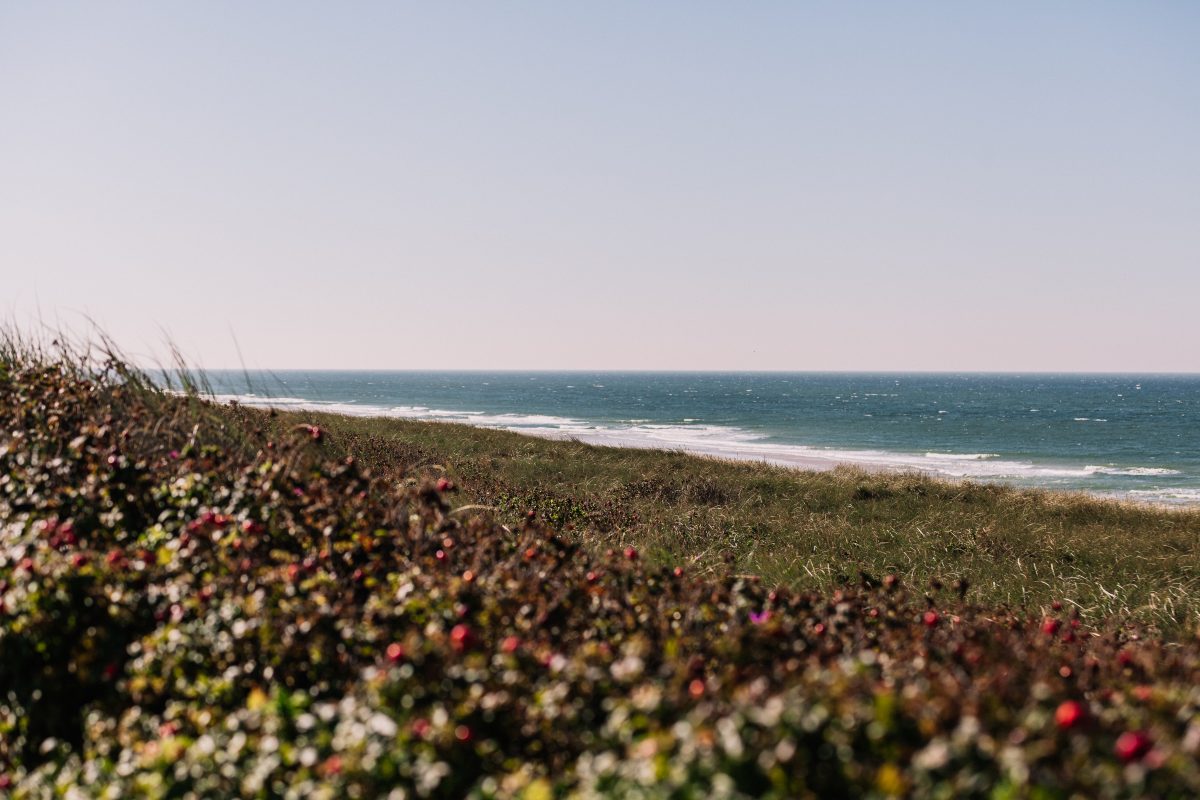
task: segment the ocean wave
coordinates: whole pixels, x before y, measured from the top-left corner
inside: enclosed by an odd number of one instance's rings
[[[576,419],[547,415],[508,413],[491,414],[482,411],[437,409],[416,405],[388,406],[335,401],[318,401],[287,397],[263,397],[255,395],[215,395],[214,399],[220,402],[236,402],[243,405],[284,410],[309,411],[357,416],[381,417],[463,423],[485,427],[494,427],[518,429],[528,427],[552,428],[565,430],[590,427],[589,423]]]
[[[1083,468],[1093,474],[1101,474],[1119,476],[1157,476],[1178,475],[1182,473],[1178,470],[1158,467],[1130,467],[1126,468],[1111,466],[1096,466],[1090,465]]]
[[[941,458],[955,460],[983,460],[999,458],[999,454],[989,453],[976,453],[960,454],[932,452],[928,452],[924,454],[926,458]]]
[[[1141,489],[1129,490],[1123,494],[1131,499],[1159,504],[1180,505],[1187,505],[1200,504],[1200,488],[1185,487],[1177,488]]]

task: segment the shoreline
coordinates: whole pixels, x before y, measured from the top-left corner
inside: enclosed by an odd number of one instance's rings
[[[554,441],[573,441],[596,446],[675,452],[719,460],[763,464],[801,471],[828,472],[844,466],[875,473],[913,474],[953,483],[970,481],[1057,493],[1081,493],[1098,499],[1154,508],[1200,510],[1200,490],[1194,498],[1139,497],[1128,491],[1107,491],[1082,487],[1056,485],[1036,480],[1040,474],[1047,477],[1080,476],[1097,472],[1119,475],[1151,474],[1136,468],[1115,471],[1106,467],[1086,467],[1082,470],[1008,461],[993,454],[925,453],[933,463],[921,464],[921,455],[886,451],[829,449],[827,453],[815,447],[764,442],[752,434],[739,441],[722,438],[703,439],[703,432],[737,433],[737,429],[703,426],[641,424],[625,428],[606,428],[582,421],[538,415],[449,411],[415,407],[360,406],[353,403],[221,394],[212,397],[216,402],[282,411],[321,413],[356,418],[456,424],[486,430],[499,430]],[[1031,476],[1024,479],[1006,473],[1015,468],[1030,470]],[[554,422],[575,423],[573,427],[553,427]],[[700,434],[678,438],[681,431]],[[517,420],[533,424],[506,424]]]

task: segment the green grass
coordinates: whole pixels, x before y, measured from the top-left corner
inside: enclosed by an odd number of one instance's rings
[[[771,582],[821,590],[894,571],[919,586],[965,580],[975,602],[1040,607],[1058,601],[1077,608],[1084,619],[1123,618],[1152,626],[1169,637],[1190,636],[1200,629],[1200,511],[1150,507],[1073,494],[968,482],[950,482],[913,474],[879,473],[844,467],[828,472],[810,472],[668,452],[594,446],[451,424],[296,413],[276,416],[276,426],[315,421],[330,433],[331,446],[398,482],[445,474],[459,485],[458,503],[488,505],[502,521],[514,521],[532,509],[588,546],[597,548],[635,546],[651,559],[704,571],[754,573]]]

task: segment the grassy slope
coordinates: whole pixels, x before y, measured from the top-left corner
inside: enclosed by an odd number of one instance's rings
[[[533,508],[593,546],[633,545],[666,563],[693,562],[706,569],[731,561],[738,571],[760,574],[765,580],[821,589],[858,579],[860,570],[876,575],[895,570],[917,584],[966,578],[976,602],[1045,605],[1057,600],[1078,606],[1084,619],[1120,615],[1153,625],[1170,636],[1191,633],[1200,620],[1200,513],[1099,500],[1086,495],[1016,489],[975,483],[954,483],[913,475],[869,473],[847,467],[831,472],[808,472],[666,452],[590,446],[459,425],[307,414],[284,415],[283,424],[315,419],[332,433],[332,443],[376,470],[400,478],[444,470],[461,485],[460,502],[489,504],[510,520]]]

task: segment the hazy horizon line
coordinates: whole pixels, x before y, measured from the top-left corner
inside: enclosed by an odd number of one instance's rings
[[[1200,371],[1168,370],[1135,371],[1131,370],[963,369],[867,369],[858,368],[838,369],[685,369],[621,368],[385,368],[287,367],[279,368],[261,367],[186,367],[192,371],[206,373],[226,372],[231,373],[395,373],[418,374],[676,374],[805,375],[978,375],[1018,376],[1029,375],[1200,377]],[[178,371],[173,368],[140,366],[144,371]]]

